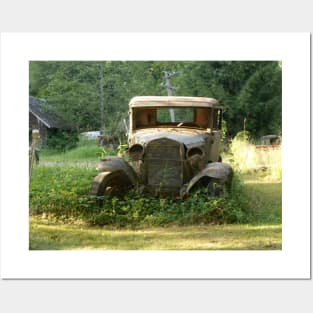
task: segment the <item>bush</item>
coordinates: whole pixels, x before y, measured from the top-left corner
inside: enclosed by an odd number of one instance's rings
[[[92,180],[96,174],[95,170],[89,168],[73,167],[47,167],[39,166],[34,169],[30,192],[30,202],[31,214],[42,215],[51,219],[68,222],[78,220],[90,225],[109,225],[115,227],[141,227],[175,225],[188,225],[234,223],[245,223],[253,220],[244,188],[238,177],[234,177],[233,191],[221,198],[208,197],[205,189],[200,189],[183,200],[168,198],[160,198],[144,197],[138,194],[133,190],[119,197],[105,198],[101,207],[99,205],[99,197],[93,197],[88,195]]]
[[[49,133],[48,135],[46,145],[47,148],[50,149],[60,152],[64,152],[67,150],[72,149],[76,147],[79,140],[78,135],[76,132],[72,131],[55,131],[57,132]]]

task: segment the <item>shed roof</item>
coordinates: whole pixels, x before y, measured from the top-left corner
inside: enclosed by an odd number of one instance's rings
[[[29,96],[29,111],[38,119],[48,128],[51,128],[66,129],[70,128],[64,120],[60,117],[54,113],[46,112],[45,111],[43,107],[47,105],[47,101],[44,99],[39,99],[32,96]]]
[[[211,107],[218,108],[223,108],[216,99],[212,98],[198,97],[193,97],[171,96],[141,96],[132,98],[129,104],[129,108],[144,107],[192,107],[213,108]]]

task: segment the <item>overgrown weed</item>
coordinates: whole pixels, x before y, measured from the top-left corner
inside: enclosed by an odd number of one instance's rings
[[[95,170],[90,168],[72,167],[67,166],[57,167],[38,166],[34,170],[30,193],[30,202],[31,214],[40,215],[45,219],[62,222],[82,221],[88,225],[109,225],[115,227],[126,227],[130,228],[175,225],[199,225],[233,223],[255,223],[255,218],[246,189],[239,176],[235,175],[231,192],[219,198],[209,197],[205,188],[199,189],[183,200],[168,198],[156,198],[139,195],[134,189],[119,197],[105,197],[102,206],[99,206],[99,198],[88,195],[92,180],[96,174]]]
[[[282,177],[282,168],[281,147],[277,147],[274,149],[270,147],[267,149],[258,149],[255,145],[250,142],[247,132],[240,132],[233,139],[230,145],[229,154],[228,159],[231,164],[236,172],[240,174],[252,174],[257,172],[261,173],[258,176],[263,178],[269,181],[281,181]]]

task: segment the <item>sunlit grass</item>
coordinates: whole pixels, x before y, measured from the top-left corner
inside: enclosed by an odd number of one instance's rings
[[[281,224],[282,220],[282,184],[275,182],[270,182],[263,180],[263,178],[259,179],[255,176],[246,176],[245,180],[245,186],[249,195],[250,202],[250,206],[254,213],[255,219],[258,221],[262,221],[262,223],[270,223]]]
[[[102,228],[89,228],[84,226],[72,225],[52,225],[46,224],[31,217],[30,224],[30,250],[70,250],[81,249],[88,250],[92,249],[107,250],[277,250],[281,249],[281,225],[225,225],[193,226],[158,228],[135,230],[121,230]]]
[[[136,231],[131,226],[121,229],[105,227],[89,227],[85,221],[78,219],[67,219],[66,222],[71,224],[59,224],[63,220],[44,218],[45,214],[32,216],[30,220],[30,250],[69,250],[73,249],[130,250],[273,250],[282,249],[282,229],[281,224],[282,216],[281,179],[281,150],[258,151],[253,145],[246,143],[232,150],[232,155],[223,161],[231,161],[236,173],[239,173],[244,182],[244,190],[248,197],[250,214],[254,218],[245,221],[250,224],[220,225],[212,225],[202,220],[191,226],[172,226],[176,223],[168,223],[166,227],[156,227],[163,224],[143,223],[140,230],[136,223]],[[35,191],[40,192],[45,189],[44,199],[49,199],[55,194],[59,196],[66,192],[80,195],[87,195],[92,178],[97,174],[94,167],[98,161],[101,151],[95,142],[91,141],[63,154],[42,154],[41,163],[54,166],[50,168],[41,165],[34,169],[32,185],[32,202],[36,195]],[[76,198],[65,196],[66,204],[63,209],[73,209],[77,207]],[[142,205],[142,199],[130,199],[128,204],[136,205],[138,200],[138,212]],[[170,216],[173,212],[160,209],[159,219]],[[188,199],[198,209],[198,202],[191,195]],[[38,204],[40,210],[47,201]],[[267,167],[265,171],[257,170],[263,166]],[[187,213],[183,210],[182,215]],[[51,207],[52,202],[47,205]],[[152,203],[148,203],[150,208]]]
[[[80,226],[76,220],[75,225],[67,224],[55,224],[41,218],[35,217],[30,217],[30,249],[37,250],[81,249],[122,250],[241,250],[278,250],[282,248],[281,203],[281,184],[275,183],[260,183],[247,179],[245,185],[250,194],[250,204],[258,220],[263,222],[256,224],[249,224],[186,226],[153,227],[134,230],[130,229],[118,229],[110,227],[88,227],[83,222]]]
[[[80,139],[77,147],[62,153],[56,151],[45,149],[44,148],[40,154],[41,161],[46,162],[46,161],[51,162],[63,162],[84,161],[82,162],[89,161],[98,161],[101,155],[101,148],[97,144],[96,140],[92,140]]]
[[[275,147],[275,149],[269,146],[268,149],[260,149],[256,146],[252,144],[247,140],[241,137],[235,137],[232,141],[230,148],[230,154],[226,156],[226,160],[231,163],[235,171],[243,174],[257,172],[255,171],[260,171],[262,176],[265,180],[272,181],[281,181],[282,177],[282,162],[281,147]]]
[[[87,250],[91,249],[110,250],[278,250],[282,248],[281,203],[281,184],[275,183],[257,183],[247,179],[245,185],[250,194],[249,199],[250,204],[258,224],[248,224],[185,226],[178,226],[156,227],[136,229],[119,229],[108,226],[104,227],[88,227],[84,221],[72,220],[73,224],[62,224],[40,216],[30,217],[30,250],[61,250],[82,249]]]

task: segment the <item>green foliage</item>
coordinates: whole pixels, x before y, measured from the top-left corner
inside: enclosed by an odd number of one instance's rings
[[[133,190],[119,197],[109,197],[104,199],[103,205],[99,207],[99,197],[87,196],[92,180],[96,174],[95,170],[87,167],[51,167],[39,166],[34,169],[30,192],[30,206],[32,214],[45,216],[55,220],[64,221],[80,220],[90,225],[110,225],[116,227],[142,227],[176,225],[191,225],[256,222],[250,205],[250,201],[244,186],[238,177],[234,178],[232,192],[220,198],[208,197],[206,190],[200,189],[183,200],[168,198],[160,198],[144,197],[138,194]]]
[[[254,73],[249,77],[240,91],[237,98],[238,100],[239,113],[236,118],[237,120],[244,117],[247,117],[248,128],[254,136],[259,136],[263,134],[269,134],[274,133],[279,134],[281,131],[281,124],[282,104],[281,100],[282,86],[282,75],[281,68],[277,62],[267,64]]]
[[[63,218],[63,217],[78,216],[85,213],[89,209],[90,201],[87,195],[92,179],[96,173],[95,169],[76,167],[46,166],[40,166],[33,170],[33,174],[30,191],[30,206],[33,212],[40,214],[44,213]]]
[[[59,131],[61,130],[48,134],[46,145],[48,149],[54,150],[58,152],[64,152],[67,150],[72,149],[76,147],[79,139],[77,133],[73,131]]]
[[[116,155],[116,152],[109,148],[110,147],[103,146],[102,148],[101,146],[100,157],[103,158],[104,158],[108,156]]]
[[[122,120],[127,117],[129,100],[134,96],[141,95],[167,95],[167,91],[162,85],[164,81],[164,71],[178,71],[178,75],[172,77],[172,84],[178,88],[173,91],[176,96],[200,96],[217,98],[225,108],[224,118],[227,123],[229,136],[235,135],[243,126],[243,119],[247,119],[246,129],[255,137],[262,135],[281,132],[281,91],[282,71],[281,64],[277,61],[148,61],[56,62],[42,62],[32,61],[30,65],[30,94],[38,97],[47,99],[55,111],[72,125],[76,126],[77,131],[103,129],[105,134],[111,136],[115,135],[119,137],[125,132]]]
[[[51,148],[46,146],[42,149],[40,153],[40,157],[41,161],[46,162],[44,161],[53,162],[65,162],[65,163],[69,162],[73,163],[83,161],[81,162],[92,161],[99,161],[100,158],[111,155],[116,155],[119,150],[115,151],[105,146],[98,146],[97,139],[88,139],[81,136],[78,141],[75,148],[65,150],[61,154],[59,150]],[[125,150],[125,145],[123,145],[123,149]]]

